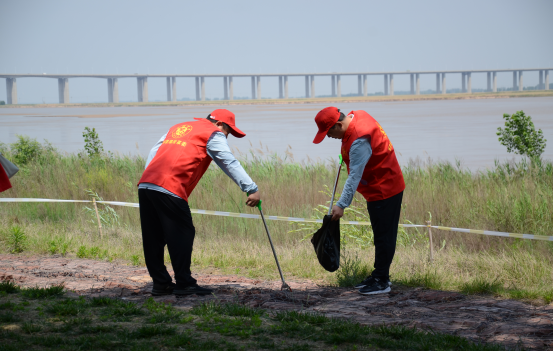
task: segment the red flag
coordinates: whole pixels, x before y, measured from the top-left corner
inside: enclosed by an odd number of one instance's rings
[[[1,164],[0,165],[0,192],[6,191],[7,190],[11,188],[12,186],[10,182],[7,174]]]

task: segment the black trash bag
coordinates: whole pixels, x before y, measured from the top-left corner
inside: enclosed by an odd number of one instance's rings
[[[340,229],[339,220],[335,221],[331,221],[332,215],[325,215],[323,219],[323,225],[313,236],[311,240],[315,250],[319,262],[324,269],[330,272],[334,272],[339,268],[340,262]]]

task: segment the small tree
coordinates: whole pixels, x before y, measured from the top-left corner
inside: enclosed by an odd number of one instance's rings
[[[97,157],[101,155],[104,151],[103,144],[94,128],[85,127],[85,131],[83,133],[85,144],[85,149],[89,157]]]
[[[543,133],[540,128],[537,132],[536,130],[530,116],[526,116],[523,111],[519,111],[512,115],[504,114],[503,117],[505,120],[505,128],[503,129],[499,126],[497,134],[499,137],[499,142],[506,147],[508,152],[514,152],[517,154],[528,156],[530,158],[539,158],[544,151],[547,140],[543,138]]]
[[[35,139],[28,137],[29,136],[16,135],[17,141],[11,144],[11,150],[14,157],[14,162],[21,165],[26,164],[40,155],[42,151],[42,147],[40,143]]]

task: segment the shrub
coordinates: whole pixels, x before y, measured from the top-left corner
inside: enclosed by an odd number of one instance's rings
[[[98,134],[94,128],[85,127],[85,130],[82,135],[83,135],[85,143],[85,149],[89,157],[99,157],[104,151],[102,142],[99,138]]]
[[[79,258],[86,258],[88,255],[88,251],[85,246],[80,246],[77,251],[76,256]]]
[[[353,256],[353,255],[347,253],[343,253],[341,257],[341,265],[339,269],[336,273],[336,282],[338,286],[343,287],[351,287],[357,284],[365,279],[370,273],[370,268],[362,263],[360,259],[357,255]]]
[[[7,242],[11,253],[21,253],[26,249],[27,245],[27,238],[22,229],[18,226],[14,226],[9,229]]]
[[[0,101],[0,105],[6,105],[5,101]]]
[[[499,137],[499,141],[502,145],[506,146],[509,153],[514,152],[518,154],[527,156],[531,158],[539,158],[545,148],[547,140],[543,138],[543,133],[540,128],[537,132],[536,130],[530,116],[526,116],[523,111],[519,111],[512,115],[504,114],[503,117],[505,120],[505,128],[503,129],[499,126],[497,134]]]
[[[17,135],[16,136],[18,140],[14,143],[11,144],[11,150],[14,157],[14,162],[21,165],[25,164],[38,157],[42,150],[42,146],[38,141],[27,136]]]

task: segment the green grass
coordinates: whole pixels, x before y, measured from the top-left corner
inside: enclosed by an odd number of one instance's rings
[[[417,350],[503,350],[502,346],[476,343],[460,337],[397,326],[365,326],[346,320],[333,319],[314,313],[268,311],[249,307],[234,303],[221,303],[213,301],[199,305],[188,311],[149,299],[141,304],[128,302],[115,298],[66,298],[62,296],[42,297],[30,300],[19,291],[0,298],[0,345],[2,350],[104,350],[137,349],[160,350],[168,349],[205,350],[256,350],[260,349],[283,350],[350,350],[354,349]],[[132,309],[140,314],[131,314],[123,322],[117,314],[106,314],[106,309]],[[179,320],[152,321],[155,316],[179,317]],[[25,307],[24,311],[15,311],[19,306]]]
[[[547,160],[538,165],[526,163],[500,163],[488,171],[473,173],[457,165],[428,162],[412,162],[403,169],[406,185],[400,223],[424,224],[431,214],[433,224],[440,225],[551,236],[553,227],[553,164]],[[505,297],[536,299],[551,303],[553,297],[550,283],[553,276],[553,243],[433,230],[434,242],[434,263],[429,263],[427,229],[405,229],[398,234],[398,246],[391,270],[392,280],[412,286],[471,292],[472,282],[501,283],[488,292]],[[25,252],[104,260],[123,260],[133,265],[144,265],[139,214],[136,208],[98,205],[103,219],[103,238],[99,237],[95,212],[78,203],[4,203],[0,209],[0,251],[6,253],[13,250],[16,237],[17,247]],[[21,166],[21,171],[12,179],[14,187],[0,195],[4,197],[75,199],[91,199],[91,193],[107,200],[138,202],[136,184],[143,170],[144,159],[118,156],[91,159],[74,154],[63,155],[45,146],[35,158]],[[257,220],[203,215],[193,215],[196,232],[192,262],[194,272],[233,274],[267,280],[278,280],[278,275],[262,222]],[[249,155],[236,151],[245,168],[260,187],[265,215],[321,218],[322,206],[330,200],[325,187],[332,184],[335,170],[331,165],[317,162],[297,163],[289,153],[286,160],[272,156],[265,147],[254,145]],[[286,278],[310,279],[326,285],[350,286],[362,280],[372,269],[374,255],[371,227],[342,225],[342,251],[347,254],[342,260],[342,269],[330,274],[320,267],[308,238],[316,227],[280,221],[268,221],[269,228]],[[211,166],[189,199],[192,208],[257,214],[257,210],[245,206],[245,195],[220,169]],[[366,202],[357,196],[344,219],[368,221]]]

